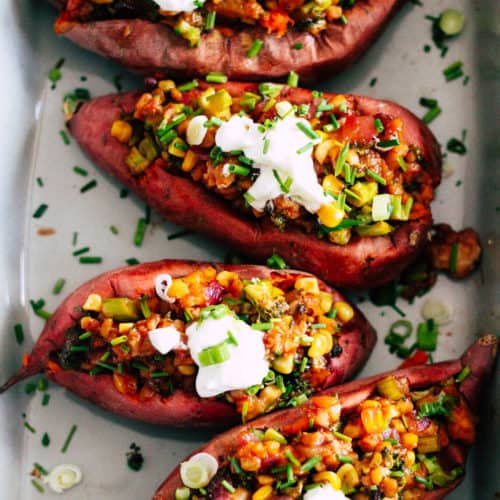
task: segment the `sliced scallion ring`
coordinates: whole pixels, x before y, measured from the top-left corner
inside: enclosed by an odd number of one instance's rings
[[[183,484],[189,488],[196,489],[202,488],[208,485],[210,481],[215,475],[218,469],[218,461],[211,455],[203,452],[194,455],[187,461],[182,463],[180,469],[180,474]]]
[[[48,475],[45,480],[52,490],[57,493],[62,493],[80,483],[82,478],[82,472],[78,466],[70,464],[62,464],[53,468]]]
[[[465,22],[464,14],[460,11],[455,9],[446,9],[441,13],[438,24],[439,28],[445,35],[450,36],[455,36],[459,34],[463,29]]]

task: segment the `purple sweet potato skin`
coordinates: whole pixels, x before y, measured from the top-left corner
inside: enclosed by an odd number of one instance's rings
[[[82,305],[90,293],[97,293],[103,297],[124,296],[137,299],[143,295],[154,295],[155,276],[166,272],[174,277],[183,276],[203,267],[212,265],[218,270],[234,270],[244,279],[255,277],[269,277],[271,273],[308,275],[297,271],[279,271],[259,266],[211,264],[179,260],[164,260],[115,270],[88,281],[67,298],[48,321],[29,358],[29,363],[0,388],[0,392],[26,377],[46,370],[49,378],[80,396],[116,414],[152,424],[190,427],[197,426],[222,427],[237,423],[240,417],[232,405],[213,399],[203,399],[179,390],[169,397],[163,398],[158,395],[142,403],[136,398],[121,394],[114,387],[111,375],[103,374],[93,377],[77,371],[46,369],[51,353],[62,349],[66,331],[83,315],[74,308]],[[331,360],[331,375],[325,382],[324,387],[340,383],[353,377],[366,361],[374,346],[377,334],[359,310],[355,309],[355,316],[344,328],[339,342],[343,350],[341,355]],[[341,294],[320,282],[321,289],[332,293],[335,301],[347,300]]]
[[[281,255],[291,267],[302,269],[317,275],[332,285],[347,288],[366,288],[379,286],[393,279],[414,260],[426,243],[431,220],[416,220],[401,224],[390,236],[370,237],[355,237],[346,246],[336,245],[292,228],[283,233],[268,220],[257,219],[241,214],[229,203],[206,190],[202,185],[187,178],[174,175],[155,165],[148,168],[142,178],[132,176],[124,161],[130,149],[110,135],[111,123],[124,114],[132,112],[140,94],[136,91],[124,94],[105,96],[85,103],[76,113],[68,124],[71,132],[80,145],[92,159],[106,171],[128,187],[168,220],[219,240],[256,261],[262,262],[275,252]],[[439,184],[441,173],[441,158],[439,146],[429,129],[417,118],[408,111],[393,103],[360,96],[354,96],[362,114],[373,115],[383,112],[403,119],[406,142],[419,146],[435,185]],[[282,94],[284,98],[297,104],[309,102],[311,98],[310,90],[286,87]],[[255,84],[230,82],[224,85],[233,96],[257,90]],[[200,84],[199,91],[206,87]]]
[[[183,78],[200,77],[212,71],[220,71],[232,79],[240,79],[249,81],[284,78],[291,70],[297,72],[304,81],[312,81],[341,72],[362,55],[375,40],[405,0],[359,0],[347,14],[348,24],[332,23],[318,36],[292,28],[281,38],[269,34],[261,27],[246,27],[230,36],[217,28],[203,35],[199,47],[192,48],[168,26],[139,19],[102,21],[86,23],[57,23],[56,29],[78,45],[115,61],[136,73],[158,76],[165,75]],[[248,51],[255,39],[264,39],[264,46],[256,57],[247,57]],[[304,46],[299,50],[293,49],[298,42]]]
[[[469,377],[460,385],[460,390],[469,403],[473,411],[477,413],[479,399],[483,385],[491,373],[496,358],[498,347],[498,338],[493,335],[485,335],[476,341],[464,354],[460,359],[429,365],[423,365],[380,374],[364,379],[354,381],[322,392],[329,395],[338,393],[342,408],[342,413],[349,413],[373,393],[378,382],[390,374],[397,378],[406,378],[412,389],[428,386],[455,376],[467,365],[471,371]],[[260,428],[286,425],[294,421],[301,416],[303,407],[299,407],[274,413],[257,419],[249,424],[241,425],[218,436],[194,453],[204,451],[211,454],[219,459],[221,464],[230,453],[236,442],[236,438],[242,431],[251,427]],[[153,500],[169,500],[174,498],[175,490],[182,485],[178,466],[160,486],[154,495]],[[460,478],[446,487],[423,493],[420,500],[438,500],[444,497],[459,485],[463,478]],[[451,452],[454,462],[465,466],[467,450],[458,445]],[[224,500],[224,495],[214,497],[218,500]]]

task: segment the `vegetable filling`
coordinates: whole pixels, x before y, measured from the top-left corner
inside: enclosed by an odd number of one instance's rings
[[[185,486],[178,489],[179,494],[190,487],[191,498],[218,498],[218,494],[225,489],[234,492],[236,498],[268,499],[278,497],[312,499],[345,499],[365,500],[382,498],[407,500],[421,498],[425,491],[447,486],[464,473],[457,451],[461,445],[470,445],[474,440],[474,425],[472,416],[458,389],[459,380],[449,380],[423,390],[410,390],[407,379],[389,376],[379,382],[374,393],[352,410],[345,412],[337,396],[315,396],[305,405],[297,419],[275,428],[258,427],[242,430],[224,457],[217,457],[220,461],[219,471],[209,471],[195,484],[186,479],[193,458],[182,464],[181,477]]]
[[[349,323],[355,314],[349,303],[336,300],[314,277],[292,274],[272,273],[269,278],[243,279],[235,272],[206,267],[183,277],[173,279],[168,275],[159,275],[156,280],[156,295],[137,298],[120,297],[104,298],[96,293],[90,294],[81,308],[83,315],[75,326],[66,332],[66,341],[63,349],[52,357],[49,370],[72,369],[93,375],[110,374],[117,391],[144,401],[156,395],[167,397],[179,389],[205,397],[216,397],[235,406],[244,419],[253,418],[276,407],[295,406],[307,400],[311,392],[320,389],[330,376],[329,361],[343,352],[337,341],[343,325]]]
[[[326,29],[332,23],[343,25],[348,23],[349,14],[356,0],[317,0],[313,1],[297,0],[222,0],[69,0],[57,23],[57,30],[65,31],[66,23],[138,18],[160,23],[170,26],[192,46],[198,46],[202,33],[207,33],[216,27],[224,30],[226,36],[231,34],[234,29],[243,26],[260,26],[270,33],[281,38],[291,27],[317,35]],[[260,49],[258,41],[249,50],[249,57],[255,56]],[[255,54],[254,47],[259,47]],[[297,50],[302,48],[293,46]]]
[[[402,119],[386,115],[367,116],[360,113],[355,96],[336,95],[325,97],[321,92],[313,92],[309,101],[296,106],[286,100],[290,87],[268,83],[250,87],[255,92],[235,90],[230,86],[212,86],[196,80],[178,87],[171,80],[160,81],[154,90],[143,94],[138,101],[133,116],[124,116],[112,123],[111,135],[131,148],[125,161],[132,174],[139,177],[147,174],[149,169],[162,168],[175,175],[188,177],[227,200],[238,210],[252,217],[268,221],[283,231],[294,228],[343,246],[353,238],[367,236],[381,236],[389,234],[400,224],[408,220],[431,219],[430,204],[433,197],[433,177],[427,170],[418,147],[405,142]]]

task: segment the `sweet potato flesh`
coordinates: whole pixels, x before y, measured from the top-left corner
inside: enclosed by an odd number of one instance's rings
[[[155,89],[142,95],[138,100],[133,114],[117,117],[110,131],[113,137],[131,148],[125,161],[133,175],[140,179],[158,169],[166,169],[172,174],[190,178],[231,203],[235,210],[254,218],[267,219],[283,231],[295,229],[338,245],[347,245],[352,239],[387,235],[409,220],[431,221],[430,204],[433,197],[433,178],[426,168],[418,147],[405,141],[404,122],[399,118],[384,114],[369,116],[360,113],[355,97],[340,95],[323,96],[320,92],[313,93],[307,102],[296,103],[294,109],[287,98],[291,88],[281,85],[265,83],[254,89],[233,96],[221,86],[210,86],[196,80],[178,87],[171,81],[160,81]],[[282,193],[268,202],[262,211],[252,207],[246,193],[260,173],[250,159],[240,152],[222,152],[215,142],[216,133],[225,121],[238,114],[248,116],[264,130],[270,128],[291,113],[309,123],[303,141],[310,148],[302,154],[312,156],[318,183],[329,196],[330,203],[325,204],[314,214],[287,193],[287,178],[279,179]],[[207,116],[201,145],[190,145],[187,136],[190,122],[200,115]],[[374,199],[390,199],[390,210],[381,220],[376,212]],[[316,138],[316,144],[308,143],[311,136]]]
[[[257,323],[259,330],[263,331],[266,356],[270,366],[269,373],[261,384],[224,394],[225,400],[236,407],[244,419],[249,419],[278,407],[292,406],[304,401],[308,396],[322,385],[330,374],[328,363],[332,357],[342,355],[342,349],[337,341],[342,332],[342,326],[352,320],[353,310],[348,303],[335,300],[331,292],[323,290],[316,278],[299,274],[275,273],[265,279],[242,280],[236,272],[220,271],[209,266],[173,280],[168,291],[169,302],[156,296],[118,297],[104,298],[92,292],[81,306],[82,316],[74,327],[67,331],[64,348],[52,356],[52,370],[56,362],[59,368],[82,371],[91,375],[112,374],[114,386],[117,391],[139,401],[145,401],[157,394],[166,397],[179,389],[195,395],[194,383],[197,372],[197,366],[185,346],[188,342],[185,329],[207,315],[220,314],[234,314],[250,325]],[[148,332],[172,326],[181,334],[181,344],[165,354],[158,352],[151,343]]]
[[[278,37],[282,36],[292,27],[315,34],[327,29],[328,23],[347,24],[350,11],[355,1],[331,0],[314,1],[296,0],[209,0],[200,3],[200,7],[191,12],[162,11],[154,2],[139,0],[68,0],[65,8],[62,12],[56,26],[59,31],[64,31],[66,23],[98,21],[113,19],[121,19],[140,18],[169,25],[174,28],[179,35],[187,39],[192,46],[198,44],[202,31],[208,31],[216,26],[226,30],[251,25],[259,25]]]
[[[350,498],[361,500],[373,498],[421,498],[426,491],[448,485],[463,474],[462,462],[452,459],[453,453],[447,453],[452,447],[468,445],[474,440],[474,426],[472,416],[456,382],[451,379],[423,390],[410,392],[407,379],[392,379],[393,387],[388,380],[352,411],[345,413],[338,398],[334,396],[316,396],[298,412],[296,420],[279,428],[247,427],[235,437],[233,446],[224,456],[217,475],[205,488],[207,494],[218,498],[217,493],[228,483],[240,493],[242,498],[259,498],[265,492],[269,497],[301,498],[309,489],[327,484],[335,490],[342,490]],[[398,395],[397,400],[382,396],[388,391]],[[195,491],[196,498],[205,498],[205,494]]]

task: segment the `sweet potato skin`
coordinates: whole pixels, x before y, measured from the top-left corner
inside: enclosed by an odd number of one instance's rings
[[[379,286],[395,278],[418,254],[426,243],[431,220],[410,221],[401,225],[390,236],[356,238],[343,247],[293,229],[282,232],[269,221],[255,219],[238,213],[230,204],[207,191],[203,186],[187,178],[174,175],[154,166],[149,167],[142,178],[132,176],[124,161],[129,148],[110,136],[111,123],[123,114],[132,112],[140,94],[136,91],[124,94],[106,96],[84,103],[69,123],[70,131],[80,145],[95,162],[146,201],[154,209],[170,221],[219,240],[260,263],[274,253],[281,255],[291,267],[302,269],[317,275],[332,285],[348,288],[363,288]],[[439,184],[441,176],[441,158],[439,146],[429,129],[410,112],[393,103],[355,95],[357,106],[363,114],[372,115],[383,113],[401,117],[404,123],[407,143],[419,146],[435,185]],[[309,102],[311,98],[310,90],[286,87],[282,96],[297,104]],[[224,85],[232,95],[242,95],[245,91],[256,92],[256,84],[230,82]],[[200,83],[199,89],[205,88],[206,84]]]
[[[423,365],[376,375],[368,378],[354,381],[323,392],[323,394],[331,395],[337,393],[341,403],[343,413],[351,411],[372,394],[378,382],[390,374],[397,378],[406,378],[412,389],[440,382],[458,374],[464,366],[468,366],[471,371],[470,376],[460,385],[460,390],[469,403],[472,409],[477,412],[480,394],[483,385],[490,375],[496,358],[498,347],[498,338],[493,335],[485,335],[476,341],[464,354],[460,359],[429,365]],[[296,420],[301,414],[301,407],[281,411],[256,419],[252,423],[239,426],[218,436],[194,453],[204,451],[216,457],[225,457],[234,446],[235,438],[242,431],[250,427],[260,428],[264,427],[283,426]],[[169,500],[174,498],[176,489],[182,485],[178,466],[162,484],[153,496],[153,500]],[[438,500],[443,498],[460,484],[463,478],[459,478],[446,487],[426,492],[422,495],[421,500]],[[465,448],[460,447],[453,451],[454,458],[458,459],[460,464],[465,465],[467,452]],[[224,496],[216,496],[217,500],[223,500]],[[285,499],[289,497],[279,497]]]
[[[359,0],[347,14],[348,24],[332,23],[318,36],[292,28],[281,38],[268,34],[262,27],[246,27],[229,36],[218,28],[203,34],[199,48],[190,48],[185,40],[179,36],[168,26],[139,19],[102,21],[89,23],[62,23],[57,25],[57,30],[77,44],[123,65],[128,69],[137,73],[156,76],[165,75],[183,78],[200,77],[211,71],[220,71],[232,78],[251,81],[283,78],[291,71],[297,72],[304,81],[314,81],[321,77],[338,73],[353,64],[375,40],[405,0]],[[255,58],[247,58],[247,53],[255,38],[264,40],[264,46]],[[298,43],[304,44],[300,51],[292,48]]]
[[[154,294],[154,281],[157,274],[168,273],[174,277],[183,276],[208,265],[212,265],[218,270],[234,270],[244,279],[255,277],[267,277],[274,273],[307,275],[296,271],[278,271],[259,266],[211,264],[179,260],[164,260],[115,270],[88,281],[67,298],[48,321],[30,356],[28,365],[24,367],[0,388],[0,393],[22,379],[46,370],[49,378],[80,396],[116,414],[156,425],[222,427],[237,423],[240,417],[232,406],[218,400],[200,398],[179,390],[167,399],[157,395],[146,401],[141,402],[136,398],[121,394],[114,387],[111,375],[104,374],[92,376],[76,371],[57,369],[48,363],[51,353],[62,348],[66,330],[73,326],[82,314],[74,309],[82,304],[90,293],[97,293],[103,297],[126,296],[131,298]],[[374,346],[376,339],[375,331],[357,308],[354,317],[344,328],[345,333],[338,339],[344,353],[331,360],[331,375],[325,382],[324,387],[350,379],[363,366]],[[346,300],[340,293],[321,283],[321,288],[332,293],[335,301]]]

